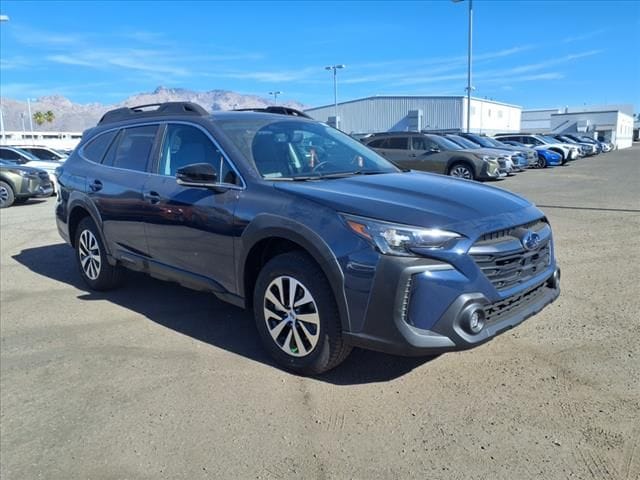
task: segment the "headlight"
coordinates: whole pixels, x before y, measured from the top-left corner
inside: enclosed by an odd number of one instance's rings
[[[381,253],[385,254],[403,256],[414,256],[415,254],[411,252],[411,248],[442,249],[452,245],[457,239],[462,238],[459,234],[438,229],[427,229],[395,224],[352,215],[342,214],[343,218],[350,229],[355,233],[371,242]]]
[[[497,161],[497,157],[493,156],[477,154],[475,154],[476,157],[484,161],[489,162],[493,161]]]

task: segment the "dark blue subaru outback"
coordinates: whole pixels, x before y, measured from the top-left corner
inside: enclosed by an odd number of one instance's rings
[[[254,311],[257,328],[266,349],[284,367],[305,374],[321,373],[338,365],[355,346],[404,355],[429,355],[477,346],[531,316],[558,298],[560,273],[556,263],[551,228],[543,213],[527,200],[499,189],[464,180],[400,169],[360,143],[326,125],[300,116],[257,112],[223,112],[212,114],[189,102],[111,110],[87,133],[60,171],[56,214],[59,233],[75,250],[81,275],[90,288],[102,291],[119,285],[124,268],[146,272],[153,276],[212,293],[223,300]]]

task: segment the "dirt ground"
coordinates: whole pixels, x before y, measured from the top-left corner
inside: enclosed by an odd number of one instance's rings
[[[52,199],[12,207],[0,212],[0,477],[5,480],[32,479],[398,479],[533,479],[638,480],[640,471],[640,146],[550,169],[529,171],[496,184],[525,195],[542,207],[552,223],[562,275],[562,293],[558,301],[517,328],[474,350],[426,359],[402,358],[357,350],[337,369],[319,378],[300,378],[276,368],[261,349],[251,315],[207,295],[131,273],[123,289],[103,294],[90,293],[80,281],[71,248],[63,244],[55,229]]]

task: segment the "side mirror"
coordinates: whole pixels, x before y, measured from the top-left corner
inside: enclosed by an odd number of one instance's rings
[[[436,147],[433,147],[429,149],[429,152],[436,153],[440,152],[440,148]]]
[[[178,169],[176,173],[176,180],[178,184],[189,187],[204,188],[216,188],[219,186],[218,179],[218,174],[213,166],[207,163],[198,163],[194,164],[191,164]]]

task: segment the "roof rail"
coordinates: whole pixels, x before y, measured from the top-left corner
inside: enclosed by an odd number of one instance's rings
[[[97,124],[110,123],[148,116],[190,115],[199,116],[208,116],[209,114],[204,108],[197,104],[190,102],[167,102],[142,105],[131,107],[123,107],[106,112]]]
[[[290,107],[280,106],[269,106],[265,107],[245,108],[235,109],[233,111],[245,111],[262,112],[302,117],[311,119],[312,117],[305,113],[296,109]]]

